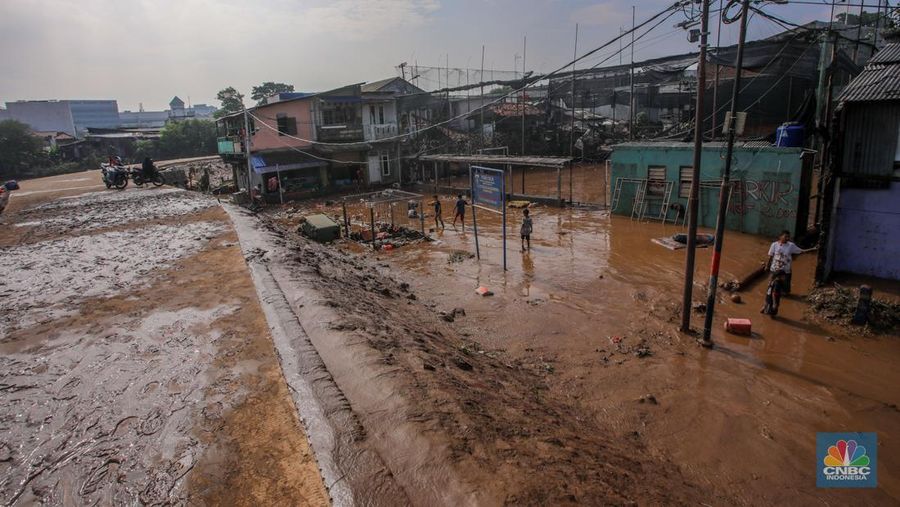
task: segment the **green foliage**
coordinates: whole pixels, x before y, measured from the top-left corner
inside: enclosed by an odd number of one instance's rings
[[[263,104],[265,98],[277,93],[290,92],[294,92],[294,86],[289,84],[270,82],[265,82],[260,85],[252,87],[251,99],[257,102],[257,104]]]
[[[219,100],[221,104],[220,109],[214,113],[214,117],[218,118],[242,110],[242,103],[243,95],[239,94],[234,87],[230,86],[217,92],[217,100]]]
[[[215,122],[193,119],[179,122],[169,122],[162,131],[160,138],[155,145],[157,158],[180,158],[211,155],[217,153]],[[143,144],[135,147],[147,150],[151,149],[150,145]]]
[[[43,144],[41,140],[31,135],[29,127],[25,124],[15,120],[0,121],[0,180],[27,175],[34,167],[45,165],[47,161],[47,156],[43,149]]]

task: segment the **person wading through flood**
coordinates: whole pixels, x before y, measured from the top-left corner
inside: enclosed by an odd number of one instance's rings
[[[794,256],[804,252],[805,250],[800,249],[797,245],[790,241],[790,232],[787,230],[783,230],[776,241],[771,244],[768,253],[768,259],[766,269],[774,274],[780,271],[784,273],[783,282],[783,294],[789,294],[791,290],[792,262]]]
[[[432,205],[434,210],[434,215],[435,228],[436,230],[439,223],[441,230],[445,230],[445,225],[442,218],[442,206],[437,194],[436,193],[433,197]]]
[[[465,213],[467,202],[463,197],[462,194],[458,194],[458,198],[455,204],[455,213],[453,221],[453,225],[455,229],[457,219],[461,219],[462,227],[463,232],[465,228],[464,222],[465,218]]]
[[[527,208],[523,210],[523,221],[520,230],[521,239],[522,243],[522,251],[525,252],[526,250],[526,241],[527,243],[527,249],[530,250],[530,236],[532,232],[533,228],[533,222],[529,215],[530,213]]]

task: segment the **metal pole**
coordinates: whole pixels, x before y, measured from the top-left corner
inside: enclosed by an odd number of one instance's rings
[[[390,212],[391,228],[393,230],[395,224],[394,217],[394,207],[395,207],[393,202],[389,203]]]
[[[479,244],[477,224],[476,213],[476,208],[474,200],[473,168],[470,165],[470,195],[473,201],[471,205],[472,209],[473,227],[475,236],[476,256],[477,259],[480,260],[480,248]],[[464,227],[464,219],[463,221],[463,229]]]
[[[502,205],[503,207],[502,214],[503,260],[503,270],[507,272],[507,207],[506,188],[505,178],[502,184]]]
[[[630,111],[629,130],[629,139],[634,140],[634,132],[635,106],[636,102],[634,96],[634,41],[635,19],[635,7],[632,5],[632,19],[631,42],[630,84],[630,96],[629,107]]]
[[[562,203],[561,192],[561,166],[557,166],[557,199],[558,203]]]
[[[420,203],[419,204],[420,208],[419,210],[420,226],[421,232],[423,236],[425,235],[424,218],[424,210],[425,208],[424,199],[420,199]]]
[[[575,92],[575,60],[577,60],[577,51],[578,33],[579,25],[576,23],[575,31],[574,54],[572,66],[571,95],[572,104],[571,109],[571,122],[570,129],[571,127],[570,136],[570,158],[574,158],[575,114],[575,103],[576,99]]]
[[[485,48],[483,44],[482,48],[481,67],[479,78],[481,84],[479,101],[481,138],[481,147],[483,148],[486,144],[485,140],[484,125],[484,62]]]
[[[276,169],[276,175],[278,182],[278,187],[280,199],[280,203],[283,207],[284,202],[283,189],[282,185],[282,181],[280,177],[280,170]]]
[[[707,304],[702,342],[703,346],[712,346],[711,331],[715,305],[719,270],[723,241],[730,184],[729,180],[732,163],[734,145],[736,134],[735,128],[743,62],[744,44],[746,36],[748,18],[749,0],[743,0],[742,5],[740,29],[736,61],[731,104],[731,113],[727,127],[727,144],[725,164],[720,190],[714,251],[713,253],[708,291]]]
[[[718,88],[719,87],[720,65],[717,63],[715,67],[715,75],[713,93],[712,122],[712,139],[716,139],[717,135]],[[721,43],[721,36],[723,0],[719,0],[719,8],[718,23],[716,47],[716,56],[718,59]]]
[[[375,229],[374,210],[374,204],[370,204],[370,224],[371,222],[372,246],[373,250],[377,250],[375,241],[376,233]]]
[[[688,205],[688,224],[684,286],[683,290],[681,331],[686,332],[690,330],[690,325],[694,271],[696,251],[696,235],[698,224],[698,203],[699,185],[703,138],[704,99],[706,79],[705,72],[708,35],[709,9],[710,0],[703,0],[701,18],[701,36],[697,75],[697,92],[695,112],[694,148],[691,186]]]
[[[526,152],[525,143],[526,130],[525,99],[525,83],[526,63],[525,59],[527,47],[527,35],[523,39],[523,76],[521,102],[521,148],[520,152],[523,156]]]

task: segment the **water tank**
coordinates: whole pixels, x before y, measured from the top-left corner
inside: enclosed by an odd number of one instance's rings
[[[776,129],[776,141],[775,145],[779,147],[803,147],[803,126],[795,124],[783,124]]]

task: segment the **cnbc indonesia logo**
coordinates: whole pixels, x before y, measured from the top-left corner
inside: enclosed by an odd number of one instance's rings
[[[872,433],[845,434],[841,433],[818,433],[817,438],[817,453],[820,458],[816,484],[820,487],[841,487],[845,488],[876,487],[877,483],[876,477],[875,456],[877,442],[876,435]]]

